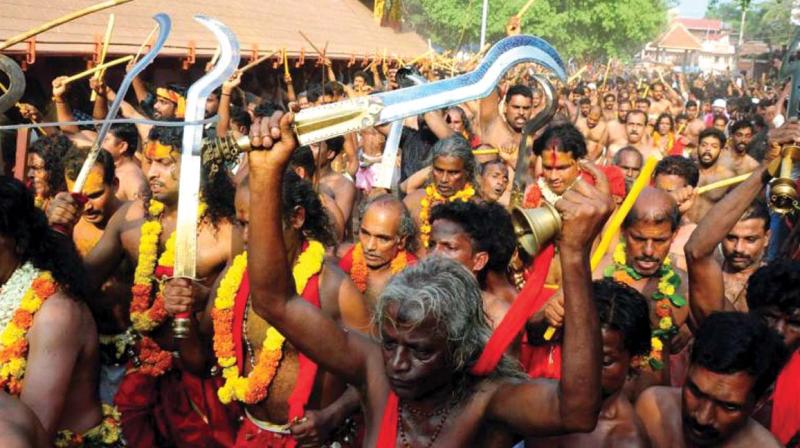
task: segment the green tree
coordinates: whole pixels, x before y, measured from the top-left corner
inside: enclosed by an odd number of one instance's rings
[[[565,59],[572,57],[586,61],[602,61],[611,57],[627,59],[634,55],[647,42],[655,38],[665,29],[667,22],[667,7],[675,3],[670,0],[536,0],[522,19],[522,31],[539,36],[549,41]],[[475,48],[479,41],[482,0],[405,0],[405,18],[418,33],[429,38],[437,45],[451,50],[466,45]],[[487,30],[487,42],[493,42],[505,36],[505,26],[509,18],[519,12],[527,0],[490,0]]]
[[[788,43],[791,38],[794,27],[789,22],[792,0],[766,0],[758,2],[747,0],[712,0],[708,6],[706,17],[718,19],[726,23],[731,31],[734,43],[738,38],[741,16],[741,9],[744,4],[748,9],[744,33],[744,40],[761,40],[775,48]]]

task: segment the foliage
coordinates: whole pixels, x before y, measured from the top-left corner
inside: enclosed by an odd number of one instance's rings
[[[655,38],[664,31],[667,23],[667,7],[674,3],[667,0],[535,0],[522,19],[522,32],[540,36],[549,41],[565,59],[574,58],[584,61],[603,61],[611,57],[629,59],[647,42]],[[431,39],[433,43],[446,49],[462,48],[468,46],[473,49],[478,48],[483,0],[404,0],[404,18],[420,34]],[[494,42],[505,36],[505,26],[510,17],[518,13],[527,0],[490,0],[487,30],[487,42]]]
[[[782,45],[787,44],[791,38],[794,27],[789,22],[792,0],[767,0],[756,2],[749,0],[711,0],[708,7],[705,17],[719,19],[726,23],[731,30],[735,42],[738,38],[741,21],[742,5],[747,8],[746,21],[744,31],[744,40],[761,40],[776,49]]]

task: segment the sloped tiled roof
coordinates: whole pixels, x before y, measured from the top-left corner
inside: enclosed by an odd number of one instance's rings
[[[722,24],[721,20],[711,19],[678,18],[676,21],[684,25],[687,29],[692,30],[699,30],[715,32],[719,32],[722,28]]]
[[[702,50],[702,42],[696,37],[680,22],[675,22],[667,32],[657,41],[656,46],[662,48],[686,50]]]
[[[243,52],[251,52],[255,45],[262,53],[286,47],[290,56],[297,56],[304,47],[306,57],[315,57],[316,53],[297,31],[302,30],[321,50],[328,41],[327,55],[332,58],[342,59],[387,51],[388,56],[412,57],[427,51],[427,44],[420,36],[410,32],[397,32],[391,28],[381,27],[373,20],[372,11],[357,0],[321,0],[307,1],[285,0],[174,0],[170,1],[148,0],[135,0],[129,3],[86,16],[36,36],[36,53],[71,55],[93,53],[96,41],[102,39],[110,13],[116,13],[116,24],[109,53],[113,55],[131,54],[137,50],[155,25],[152,16],[161,11],[171,16],[172,32],[161,54],[185,57],[191,44],[195,45],[197,56],[213,54],[217,44],[210,31],[192,19],[193,14],[204,14],[218,19],[231,28],[238,37]],[[0,41],[68,13],[96,3],[96,0],[0,0]],[[26,43],[20,43],[5,51],[25,51]]]

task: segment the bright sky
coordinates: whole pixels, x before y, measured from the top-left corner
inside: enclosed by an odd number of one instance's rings
[[[679,0],[679,6],[680,16],[684,17],[699,18],[703,17],[707,8],[708,0]]]

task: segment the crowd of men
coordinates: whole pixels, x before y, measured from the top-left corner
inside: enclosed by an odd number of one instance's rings
[[[785,108],[790,88],[770,78],[754,81],[666,72],[585,75],[558,87],[556,116],[533,136],[532,154],[519,154],[524,126],[549,105],[528,66],[513,69],[487,98],[405,119],[393,189],[377,187],[388,124],[300,147],[291,126],[300,109],[399,88],[395,66],[382,73],[377,64],[344,84],[331,69],[326,84],[297,85],[288,74],[274,97],[244,91],[240,72],[207,98],[206,116],[220,118],[204,129],[206,138],[249,136],[251,148],[231,163],[204,163],[198,213],[196,279],[173,278],[183,128],[151,124],[183,119],[186,90],[176,85],[150,85],[137,77],[119,113],[152,123],[113,124],[79,194],[70,194],[98,129],[68,125],[46,127],[28,147],[24,182],[9,175],[15,163],[6,152],[0,184],[0,441],[0,446],[265,447],[655,446],[800,446],[800,236],[793,213],[777,214],[767,201],[770,181],[779,176],[785,147],[800,143],[800,125]],[[519,229],[510,212],[514,207],[551,209],[560,216],[560,232],[537,254],[526,254],[518,245]],[[100,79],[89,81],[97,97],[91,112],[78,110],[61,75],[52,79],[52,102],[45,107],[62,123],[88,113],[102,119],[117,93]],[[189,335],[176,339],[170,322],[188,313]],[[634,202],[617,229],[610,218],[629,195]],[[700,187],[748,173],[740,184],[705,190]],[[607,252],[593,257],[605,232],[613,236]],[[37,108],[26,105],[23,116],[42,118]],[[524,172],[515,172],[518,157],[530,158]],[[518,176],[528,188],[511,194]],[[654,173],[636,189],[641,171]]]

